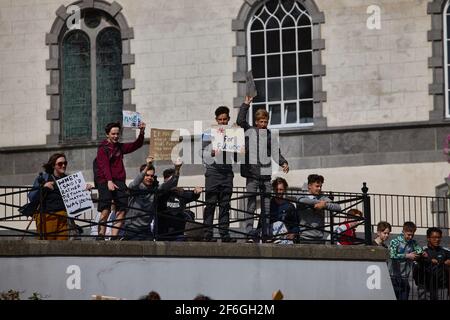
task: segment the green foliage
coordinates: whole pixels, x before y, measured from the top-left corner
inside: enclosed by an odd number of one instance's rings
[[[21,294],[25,291],[19,291],[11,289],[6,292],[0,292],[0,300],[21,300],[20,298],[20,294]],[[42,294],[41,294],[38,292],[33,292],[32,296],[28,297],[29,300],[41,300],[43,299]]]

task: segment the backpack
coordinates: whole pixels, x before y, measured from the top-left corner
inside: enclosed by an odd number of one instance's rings
[[[97,156],[93,161],[93,174],[94,184],[95,188],[98,188],[98,173],[99,169],[98,167]],[[109,159],[111,165],[111,161],[112,157],[109,153],[109,149],[106,145],[102,145],[98,148],[103,147],[104,150],[106,154]],[[119,148],[122,153],[122,144],[119,143]]]

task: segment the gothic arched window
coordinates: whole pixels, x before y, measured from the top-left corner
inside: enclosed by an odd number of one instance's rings
[[[50,72],[50,83],[47,87],[47,93],[50,97],[50,109],[47,113],[47,119],[51,121],[50,133],[47,137],[47,144],[90,143],[104,138],[104,128],[107,123],[122,120],[122,109],[134,111],[136,106],[131,103],[131,91],[135,86],[134,79],[130,78],[131,66],[136,58],[130,52],[130,41],[134,36],[133,28],[129,28],[125,18],[121,12],[123,8],[116,2],[110,3],[103,0],[80,0],[67,7],[63,5],[55,12],[57,17],[52,25],[51,32],[46,34],[46,42],[50,50],[50,57],[46,62],[46,67]]]
[[[313,83],[312,60],[312,20],[305,7],[295,0],[269,0],[259,7],[249,21],[247,31],[248,66],[252,71],[258,93],[253,102],[249,121],[253,123],[253,115],[260,108],[266,109],[270,115],[270,127],[296,127],[313,124]]]

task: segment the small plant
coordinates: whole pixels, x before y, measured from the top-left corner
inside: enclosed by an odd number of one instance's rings
[[[41,294],[38,292],[33,292],[32,296],[28,297],[29,300],[41,300],[43,299]]]
[[[20,300],[20,292],[15,290],[10,289],[8,292],[0,292],[0,300]]]
[[[25,291],[19,291],[11,289],[6,292],[0,292],[0,300],[21,300],[20,297],[20,295]],[[28,297],[29,300],[42,300],[43,298],[42,294],[38,292],[33,292],[32,296]]]

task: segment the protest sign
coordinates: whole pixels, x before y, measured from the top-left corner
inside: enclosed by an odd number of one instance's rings
[[[212,150],[220,150],[224,152],[245,153],[245,138],[244,129],[239,127],[217,126],[211,127]]]
[[[253,76],[252,72],[251,70],[247,72],[246,77],[246,96],[249,96],[253,98],[257,96],[257,91]]]
[[[162,160],[172,160],[172,153],[178,157],[179,151],[177,148],[180,140],[179,130],[159,129],[152,128],[150,136],[150,151],[149,155],[153,156],[155,161]]]
[[[142,118],[140,114],[141,113],[130,111],[125,111],[124,109],[123,114],[123,127],[136,128],[138,128],[141,122],[142,122]]]
[[[86,190],[86,185],[85,180],[81,172],[78,172],[60,179],[56,181],[62,197],[67,213],[69,217],[75,217],[81,214],[83,211],[92,209],[93,203],[91,197],[90,192]]]

